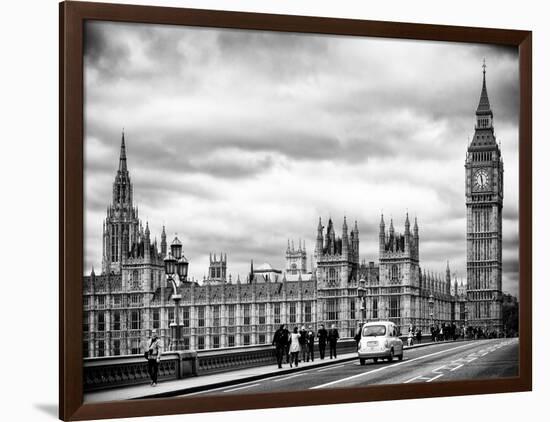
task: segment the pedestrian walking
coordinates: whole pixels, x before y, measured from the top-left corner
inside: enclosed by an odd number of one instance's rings
[[[413,345],[413,333],[411,328],[408,333],[407,342],[407,344],[409,347]]]
[[[151,334],[151,338],[148,343],[149,343],[147,351],[145,352],[145,356],[148,362],[148,373],[151,379],[151,386],[157,386],[158,368],[160,360],[161,352],[161,348],[160,341],[158,337],[157,330],[153,329]]]
[[[417,330],[416,335],[417,343],[420,344],[422,340],[422,332],[420,328],[418,329]]]
[[[307,331],[304,325],[302,325],[300,330],[299,332],[300,336],[299,341],[300,341],[301,361],[306,362],[307,356]]]
[[[286,343],[284,347],[284,351],[283,353],[286,359],[286,363],[288,364],[290,355],[289,353],[290,341],[290,332],[286,326],[287,325],[283,324],[284,338],[286,339]]]
[[[290,367],[292,367],[294,362],[294,366],[298,367],[299,359],[299,354],[301,349],[300,344],[300,335],[298,331],[298,327],[294,327],[293,331],[290,336],[290,345],[289,349],[290,355]]]
[[[308,362],[311,358],[312,363],[314,360],[314,350],[315,334],[313,331],[311,326],[308,327],[306,342],[307,346],[307,360]]]
[[[334,356],[335,360],[337,357],[336,347],[338,339],[339,339],[339,333],[337,329],[334,324],[331,324],[331,329],[328,334],[328,338],[330,353],[330,358],[331,360]]]
[[[286,332],[284,324],[281,324],[278,330],[274,334],[272,345],[275,346],[275,351],[278,368],[282,368],[282,362],[285,351],[288,341],[288,336]]]
[[[317,333],[319,349],[320,359],[324,361],[325,354],[326,344],[328,336],[328,333],[323,324],[321,324],[319,329]]]
[[[359,344],[361,340],[362,334],[362,323],[360,322],[359,321],[357,329],[355,333],[354,339],[356,343],[357,349],[359,349]]]

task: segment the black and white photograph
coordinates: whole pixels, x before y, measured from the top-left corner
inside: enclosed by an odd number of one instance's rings
[[[432,383],[517,377],[519,360],[519,57],[517,47],[483,44],[102,21],[89,21],[84,25],[84,187],[83,362],[85,403],[164,397],[219,396],[362,387],[385,384]]]

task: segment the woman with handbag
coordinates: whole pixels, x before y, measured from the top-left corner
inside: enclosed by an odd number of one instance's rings
[[[161,350],[160,341],[158,337],[157,330],[153,328],[152,332],[151,337],[148,348],[145,354],[148,361],[148,372],[151,379],[151,386],[157,386],[158,368],[161,354]]]

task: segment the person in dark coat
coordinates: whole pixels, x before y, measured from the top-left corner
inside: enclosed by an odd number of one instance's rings
[[[307,331],[304,325],[302,325],[299,332],[300,335],[299,340],[301,355],[301,361],[306,362],[307,360]]]
[[[416,332],[416,338],[418,343],[420,344],[422,340],[422,332],[420,328],[418,328]]]
[[[321,324],[317,334],[318,340],[320,358],[323,360],[325,355],[326,344],[328,336],[328,333],[323,324]]]
[[[151,379],[151,386],[155,387],[157,385],[158,371],[161,355],[161,346],[157,331],[156,329],[153,329],[150,341],[146,352],[147,356],[148,364],[148,372]]]
[[[339,333],[337,329],[333,323],[330,330],[328,334],[328,338],[330,353],[330,359],[335,358],[337,358],[336,346],[339,338]]]
[[[284,336],[287,340],[283,350],[283,354],[286,358],[286,363],[288,364],[290,360],[290,355],[289,351],[290,343],[290,332],[284,323],[283,326]]]
[[[282,364],[283,356],[285,352],[288,342],[288,335],[286,332],[284,324],[282,324],[279,328],[274,334],[272,345],[275,346],[275,351],[277,362],[278,368],[282,368]]]
[[[355,333],[354,339],[356,343],[357,347],[358,350],[359,348],[359,344],[361,340],[362,334],[362,325],[364,325],[360,322],[359,321],[357,329]]]
[[[313,331],[311,326],[309,326],[308,329],[306,338],[307,342],[307,360],[308,362],[311,358],[312,363],[314,360],[314,350],[315,334]]]

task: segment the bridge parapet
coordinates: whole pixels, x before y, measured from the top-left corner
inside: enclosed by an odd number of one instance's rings
[[[148,361],[141,355],[127,355],[125,356],[120,356],[89,358],[84,359],[84,391],[90,391],[149,383],[150,379],[148,373]],[[197,356],[196,352],[188,351],[180,352],[167,352],[162,354],[158,372],[158,379],[162,381],[180,379],[198,374],[197,373]]]
[[[275,364],[275,352],[273,346],[269,345],[239,347],[193,351],[169,352],[162,353],[158,375],[159,381],[177,380],[193,376],[210,374],[266,365]],[[134,385],[145,384],[150,382],[147,370],[148,363],[142,355],[119,356],[90,358],[84,358],[84,392]],[[352,339],[341,339],[337,344],[337,352],[342,354],[356,351],[356,342]],[[318,345],[315,345],[315,356],[319,358]],[[326,357],[328,357],[329,352],[327,344]]]

